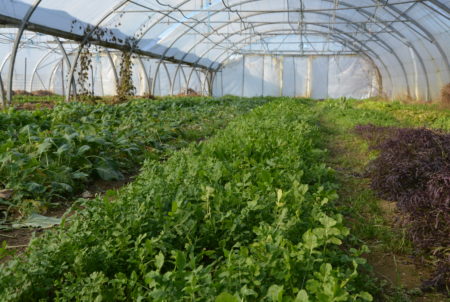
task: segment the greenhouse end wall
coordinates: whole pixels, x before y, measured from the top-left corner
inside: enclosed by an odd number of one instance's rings
[[[224,67],[215,77],[213,92],[214,96],[233,95],[248,97],[267,96],[310,97],[316,99],[347,97],[362,99],[380,95],[382,91],[381,79],[375,65],[361,56],[353,55],[325,56],[279,56],[245,55],[227,62]]]

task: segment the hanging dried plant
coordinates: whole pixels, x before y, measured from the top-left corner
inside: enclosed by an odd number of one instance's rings
[[[133,65],[132,58],[133,58],[132,54],[134,42],[130,40],[128,43],[130,46],[129,50],[122,51],[120,67],[119,78],[119,83],[117,83],[117,91],[116,102],[122,102],[127,101],[130,97],[135,95],[136,88],[133,84],[133,78],[132,80],[133,72]]]
[[[89,82],[89,73],[92,67],[92,55],[89,48],[89,45],[84,45],[82,50],[80,54],[78,69],[77,73],[78,77],[77,82],[79,89],[79,93],[78,98],[80,101],[84,101],[92,97],[93,95],[91,84]]]

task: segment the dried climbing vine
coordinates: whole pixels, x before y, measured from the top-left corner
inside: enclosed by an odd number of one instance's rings
[[[122,102],[127,100],[129,97],[134,95],[136,89],[133,84],[132,75],[133,75],[132,66],[133,65],[132,60],[132,53],[129,51],[123,51],[121,57],[120,69],[119,78],[119,82],[117,86],[117,100]]]
[[[92,67],[92,55],[89,49],[89,45],[84,45],[82,50],[80,54],[78,69],[77,73],[78,77],[77,82],[79,88],[79,92],[78,99],[84,101],[90,99],[93,95],[91,84],[89,81],[89,73]]]
[[[132,59],[133,57],[132,52],[135,42],[131,40],[126,42],[131,46],[128,50],[122,51],[119,76],[119,81],[117,84],[117,92],[116,101],[121,102],[127,101],[129,97],[134,96],[136,89],[133,83],[133,78],[132,80],[133,72],[133,64]]]

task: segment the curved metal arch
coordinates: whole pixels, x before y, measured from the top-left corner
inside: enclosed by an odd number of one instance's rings
[[[395,17],[406,16],[408,20],[414,24],[420,29],[424,32],[435,41],[435,43],[429,42],[435,46],[440,54],[442,55],[447,67],[448,72],[450,73],[450,69],[447,57],[443,51],[442,48],[433,35],[427,31],[424,27],[419,24],[406,13],[402,12],[393,6],[387,6],[383,7],[386,12]],[[395,31],[398,36],[402,39],[402,43],[413,51],[415,55],[418,59],[422,69],[426,82],[426,99],[429,100],[430,96],[430,83],[428,73],[422,57],[417,50],[401,32],[395,28],[390,24],[386,24],[385,27]],[[341,1],[340,4],[347,7],[353,8],[359,12],[363,12],[366,17],[374,18],[374,19],[382,23],[382,19],[373,16],[366,10]],[[390,13],[387,8],[396,11],[397,15]],[[406,24],[407,27],[415,32],[410,24]],[[333,0],[324,0],[324,1],[332,3]],[[414,58],[411,59],[414,60]]]
[[[156,25],[165,17],[167,17],[179,23],[179,25],[183,25],[189,28],[185,30],[181,36],[177,37],[176,41],[191,29],[203,36],[202,42],[205,39],[209,39],[210,34],[205,35],[199,31],[194,28],[199,24],[203,24],[198,19],[196,24],[192,26],[187,24],[187,23],[173,17],[169,14],[183,10],[179,8],[190,1],[188,0],[185,1],[180,3],[176,6],[168,13],[164,13],[160,11],[154,10],[144,5],[133,2],[134,4],[148,9],[154,12],[162,15],[161,18],[154,22],[150,27],[143,31],[142,36],[136,41],[141,41],[144,36]],[[164,52],[161,56],[160,60],[164,60],[167,53],[172,48],[173,44],[170,45]],[[247,0],[241,3],[250,3],[256,0]],[[211,14],[202,19],[203,22],[206,18],[211,18]],[[204,12],[203,10],[198,10],[198,14]],[[216,12],[212,15],[219,13],[220,12]],[[216,42],[209,40],[213,43]],[[257,0],[260,1],[262,0]]]
[[[201,32],[195,29],[198,23],[193,26],[189,25],[188,24],[173,17],[170,14],[179,10],[180,7],[189,2],[189,0],[187,0],[178,5],[178,6],[174,7],[171,12],[167,13],[164,13],[160,11],[154,10],[144,5],[136,3],[133,3],[136,5],[147,8],[151,10],[156,13],[158,13],[162,15],[160,19],[152,24],[150,27],[143,31],[141,38],[138,39],[138,41],[141,41],[144,36],[165,17],[168,17],[182,25],[186,26],[188,29],[184,30],[186,34],[189,30],[193,30],[204,37],[204,39],[209,39],[210,34],[206,35],[202,34]],[[166,57],[167,53],[172,49],[171,47],[173,44],[167,48],[161,55],[159,62],[157,66],[155,74],[155,78],[157,77],[161,63]],[[155,88],[155,81],[152,88],[153,91]],[[175,40],[178,41],[178,38]],[[247,1],[251,2],[251,0]],[[214,43],[213,41],[210,42]]]
[[[213,72],[211,77],[211,81],[210,86],[211,84],[210,92],[210,96],[213,96],[214,84],[215,80],[217,76],[218,72]],[[223,95],[223,90],[222,93]]]
[[[426,69],[423,63],[421,56],[414,47],[414,46],[410,44],[406,46],[409,48],[412,48],[416,56],[419,60],[419,63],[424,72],[424,76],[425,76],[428,84],[429,80],[428,79],[428,74]],[[359,14],[364,15],[362,14],[367,15],[367,11],[366,11],[360,7],[353,6],[344,2],[342,4],[357,11]],[[398,16],[401,16],[401,14],[403,12],[399,12],[396,8],[391,6],[392,5],[388,5],[385,7],[381,7],[388,12],[390,11],[387,9],[391,9],[397,12]],[[233,3],[231,6],[241,5],[245,3],[254,2],[256,1],[239,1],[241,2]],[[423,31],[426,32],[427,35],[432,36],[429,32],[427,34],[427,30],[419,25],[418,28],[419,28]],[[402,35],[401,32],[390,26],[390,28],[391,28],[400,35]],[[408,76],[406,76],[404,80],[409,81]],[[427,84],[427,95],[429,90],[429,85]],[[384,25],[384,20],[382,20],[378,18],[378,21],[383,22]],[[440,48],[440,53],[442,54],[443,53],[442,48]],[[203,12],[204,11],[200,10],[198,12],[199,14]],[[416,22],[413,23],[417,26],[419,24]],[[412,28],[412,26],[408,24],[406,25],[411,28]],[[176,12],[176,9],[173,9],[172,12]],[[245,16],[246,19],[249,16]],[[199,21],[198,24],[202,24]],[[444,60],[445,58],[445,52],[444,54]],[[404,71],[404,67],[400,67],[403,69]],[[179,7],[183,5],[182,3]],[[410,18],[408,17],[408,19],[412,19]],[[402,41],[403,43],[406,41]],[[408,91],[410,90],[408,87]],[[396,16],[397,18],[397,15],[393,15]],[[228,25],[227,23],[225,26]],[[200,60],[196,61],[199,62]],[[409,86],[409,84],[406,85]],[[332,1],[327,1],[330,2]],[[182,23],[181,21],[180,24]]]
[[[192,68],[192,69],[188,77],[187,83],[187,87],[189,87],[190,82],[192,78],[192,76],[194,72],[195,71],[197,78],[200,84],[200,89],[202,89],[201,84],[202,86],[202,81],[198,73],[198,70],[196,68]]]
[[[153,22],[153,24],[149,27],[145,29],[142,33],[141,37],[138,40],[137,38],[137,42],[140,42],[148,32],[152,29],[157,25],[165,18],[163,17],[168,17],[178,22],[180,22],[180,24],[186,24],[182,22],[181,22],[177,19],[169,15],[173,12],[177,11],[183,5],[189,2],[191,0],[184,0],[186,1],[180,3],[176,6],[174,8],[170,13],[164,13],[160,11],[154,10],[143,5],[142,4],[134,3],[136,5],[147,8],[151,10],[156,14],[161,14],[161,17]]]
[[[278,13],[276,12],[269,12],[256,12],[252,14],[249,14],[243,17],[236,18],[227,23],[221,26],[216,28],[209,34],[205,37],[207,38],[213,34],[217,33],[217,30],[229,25],[231,23],[254,16],[259,15],[273,13]],[[230,8],[241,5],[259,1],[263,0],[246,0],[244,1],[239,1],[235,3],[229,5],[228,8]],[[216,11],[200,20],[196,20],[197,22],[194,27],[200,24],[203,24],[204,21],[211,16],[223,12],[221,11]],[[189,28],[180,34],[167,49],[171,49],[175,43],[189,31]],[[341,19],[349,23],[350,24],[354,24],[351,20],[340,16],[336,16],[336,18]],[[321,14],[327,16],[333,16],[329,13],[320,12],[316,11],[314,12],[310,12],[308,13]],[[382,24],[385,21],[378,18],[378,19]],[[220,45],[217,43],[213,42],[212,45]],[[198,12],[199,14],[204,11],[200,10]],[[348,6],[352,9],[356,9],[354,7]],[[370,34],[366,32],[365,34]],[[187,57],[185,55],[183,58]],[[204,39],[200,40],[203,41]],[[189,52],[186,53],[189,54]]]
[[[110,52],[107,48],[104,48],[106,54],[109,62],[111,66],[113,73],[114,78],[116,87],[119,85],[119,78],[115,64]]]
[[[74,63],[70,71],[68,85],[70,91],[70,87],[71,89],[70,83],[73,79],[76,66],[83,47],[87,43],[89,39],[98,27],[113,13],[132,0],[124,0],[118,4],[112,9],[109,11],[101,18],[99,20],[91,31],[86,35],[84,39],[80,44],[79,48],[75,57]],[[160,12],[156,12],[164,15],[159,19],[161,20],[165,17],[170,17],[175,20],[180,21],[168,15]],[[160,22],[155,22],[151,27],[147,29],[145,33],[158,24]],[[181,6],[190,1],[186,0],[179,5]],[[67,95],[66,101],[70,101],[70,94]],[[134,4],[142,6],[141,4],[135,3]],[[184,24],[183,21],[179,23]],[[195,30],[193,27],[191,29]],[[154,85],[153,88],[154,90]]]
[[[429,100],[430,98],[430,85],[429,76],[425,65],[422,57],[415,47],[409,41],[403,34],[402,32],[398,30],[390,24],[386,24],[383,20],[375,16],[365,9],[353,5],[345,2],[346,1],[340,1],[339,4],[356,10],[361,14],[369,18],[373,18],[375,20],[385,25],[384,27],[396,32],[396,33],[402,40],[401,42],[407,47],[412,50],[415,56],[417,57],[425,78],[426,82],[426,99]],[[396,18],[404,17],[418,28],[424,32],[428,37],[425,37],[430,43],[436,47],[438,51],[441,55],[447,67],[447,71],[450,75],[450,69],[448,59],[440,44],[436,39],[426,28],[421,25],[415,20],[409,16],[407,11],[403,12],[394,6],[390,5],[387,5],[382,7],[387,13]],[[406,23],[406,27],[420,35],[410,24]],[[322,0],[326,2],[333,3],[333,0]],[[393,10],[396,14],[394,14],[387,9]],[[416,68],[413,72],[417,73]],[[373,3],[377,0],[372,0]],[[413,62],[415,57],[412,57]]]
[[[33,14],[37,7],[38,7],[42,0],[36,0],[28,10],[23,19],[17,33],[12,49],[8,75],[7,98],[9,104],[13,103],[12,102],[12,88],[13,76],[17,51],[24,31],[27,26],[29,20]]]
[[[408,12],[403,13],[394,7],[389,8],[397,13],[397,14],[405,16],[408,20],[421,30],[433,40],[428,42],[435,46],[442,58],[446,66],[447,74],[450,79],[450,67],[449,60],[446,53],[443,51],[442,47],[437,39],[424,27],[411,17],[409,16]],[[422,58],[420,54],[412,44],[412,43],[408,41],[410,47],[418,58],[422,69],[423,69],[426,82],[426,86],[427,90],[426,97],[427,101],[430,101],[431,93],[430,87],[430,83],[427,69]],[[388,28],[393,28],[390,24]]]
[[[450,65],[448,57],[446,53],[443,49],[441,45],[432,33],[430,32],[413,18],[409,16],[408,12],[404,13],[394,6],[389,6],[389,10],[390,9],[394,11],[399,15],[397,16],[404,16],[413,24],[418,28],[424,32],[429,38],[431,38],[430,44],[434,45],[443,58],[446,65],[449,76],[450,78]],[[442,4],[438,1],[430,1],[435,4],[440,3],[438,4]],[[412,27],[408,24],[406,24],[406,26],[412,29]],[[395,28],[391,25],[389,25],[389,28]],[[417,3],[421,4],[426,7],[423,3],[419,2]],[[450,12],[450,9],[447,8],[447,12]],[[350,6],[350,5],[344,2],[344,4]],[[442,10],[445,7],[441,6]],[[391,13],[391,15],[395,16],[395,15]]]
[[[64,59],[70,71],[71,65],[71,63],[68,55],[63,45],[59,39],[58,37],[54,37],[57,43],[60,50],[64,57]],[[72,84],[73,90],[73,92],[76,96],[76,92],[77,90],[75,81],[74,79]],[[64,79],[62,79],[63,81],[62,85],[65,86],[65,82]],[[68,92],[69,94],[71,93],[69,92]]]
[[[2,102],[2,107],[5,108],[6,108],[7,105],[6,102],[4,87],[3,82],[1,75],[1,72],[0,74],[0,98]]]
[[[178,73],[180,68],[180,64],[178,64],[174,74],[173,77],[173,82],[170,88],[170,94],[172,95],[174,94],[174,90],[175,82],[176,82]]]
[[[209,96],[209,92],[206,88],[207,83],[208,81],[208,77],[206,73],[207,72],[202,72],[199,74],[197,70],[197,74],[199,75],[200,83],[201,94],[203,95],[207,93],[208,93]],[[203,74],[204,78],[203,80],[201,79],[200,74]]]
[[[188,88],[187,85],[187,78],[186,73],[183,66],[182,68],[181,66],[181,70],[183,75],[184,80],[184,84],[186,87],[186,92]]]
[[[431,2],[435,5],[439,7],[441,9],[448,13],[450,16],[450,7],[448,7],[441,3],[440,1],[436,0],[428,0]]]
[[[49,78],[48,85],[49,91],[50,89],[52,85],[51,85],[55,76],[57,70],[60,65],[64,64],[64,58],[61,58],[55,66],[53,69]],[[64,85],[64,81],[62,81],[62,85]]]
[[[208,87],[208,96],[212,96],[213,94],[213,79],[215,76],[216,72],[209,71],[205,71],[206,80]]]
[[[0,78],[0,86],[2,98],[1,99],[2,103],[2,107],[5,108],[6,108],[8,104],[7,103],[6,92],[3,85],[3,82]],[[1,74],[3,70],[4,66],[8,60],[11,56],[11,52],[6,56],[5,57],[3,61],[0,65],[0,77],[1,79]]]
[[[0,92],[2,97],[1,99],[2,103],[2,107],[5,108],[7,107],[7,101],[5,87],[3,86],[3,82],[1,79],[1,74],[3,70],[4,66],[10,57],[11,56],[11,52],[6,56],[5,57],[3,61],[0,65],[0,87],[1,85],[0,89],[3,90]]]
[[[181,64],[178,64],[174,74],[174,82],[176,81],[177,77]],[[175,94],[174,93],[174,85],[172,85],[172,88],[171,86],[170,91],[171,95]]]
[[[204,78],[202,82],[201,83],[200,88],[202,92],[202,95],[206,94],[207,92],[206,86],[208,81],[208,77],[202,72],[199,74],[203,74]]]
[[[372,53],[378,61],[382,64],[391,84],[392,87],[393,85],[392,77],[388,68],[381,59],[376,53],[372,52]],[[379,71],[378,67],[373,60],[367,53],[361,51],[361,55],[366,58],[369,62],[376,67],[376,71],[380,72]],[[349,41],[347,40],[346,40],[339,36],[333,37],[335,39],[341,40],[340,44],[344,44]],[[230,53],[227,57],[220,61],[221,64],[230,58],[235,53]],[[312,33],[317,34],[328,35],[328,33],[319,31],[317,31]],[[217,59],[221,57],[228,52],[227,51],[227,50],[223,52],[217,58]],[[382,89],[383,83],[382,85],[382,81],[380,81],[380,89]],[[280,31],[279,29],[277,30],[272,30],[275,31]],[[289,30],[285,30],[291,32],[290,28]],[[218,72],[218,69],[216,69],[216,72]],[[370,48],[368,51],[371,52]]]
[[[427,98],[428,98],[430,89],[429,84],[428,72],[427,71],[421,55],[409,41],[403,35],[400,31],[388,24],[385,26],[389,28],[393,31],[402,38],[403,38],[401,42],[408,48],[412,49],[419,62],[424,73],[423,73],[426,80]],[[385,24],[385,21],[379,18],[375,17],[365,10],[363,8],[351,5],[344,2],[339,3],[343,5],[356,11],[360,14],[372,18],[376,20],[382,24]],[[388,8],[395,10],[398,14],[398,16],[394,15],[394,17],[402,16],[402,12],[398,11],[398,9],[389,5],[381,7],[389,13]],[[354,28],[361,29],[349,20],[340,16],[334,16],[339,19],[343,19],[351,25],[356,26]],[[229,6],[230,7],[243,4],[257,1],[250,1],[246,0],[248,1],[236,2]],[[407,82],[408,90],[409,96],[410,94],[409,80],[407,74],[405,78]],[[171,45],[169,49],[184,35],[182,33]],[[244,19],[255,15],[256,14],[245,15]],[[439,51],[440,51],[442,55],[442,49],[438,44],[437,46]],[[426,29],[421,26],[418,27],[422,30],[425,30],[426,33]],[[406,25],[413,30],[412,26],[408,24]],[[189,52],[189,51],[183,56],[183,60]],[[228,25],[231,23],[225,23],[223,27]],[[404,66],[401,66],[402,69],[406,72]],[[396,56],[398,61],[401,62],[398,56]],[[196,25],[201,24],[199,20]],[[377,34],[375,35],[371,34],[374,37],[379,35]],[[446,61],[445,53],[443,57]],[[327,0],[327,2],[332,2],[331,0]],[[390,46],[391,52],[394,52]],[[365,35],[370,33],[364,32]],[[200,60],[196,61],[197,65]],[[414,25],[418,23],[414,21]],[[428,31],[427,35],[431,35]],[[329,16],[331,14],[324,14]],[[216,28],[214,32],[218,31]],[[387,46],[389,44],[383,43]],[[200,14],[203,11],[199,11]],[[233,20],[237,22],[237,19]],[[202,21],[206,20],[204,18]],[[392,35],[394,33],[389,33]],[[212,14],[219,13],[217,12]],[[383,40],[379,40],[380,42]],[[263,13],[266,14],[267,12]],[[392,13],[389,14],[393,15]]]
[[[386,21],[370,13],[366,8],[371,7],[379,7],[395,18],[398,18],[404,16],[413,24],[429,37],[425,37],[431,44],[435,44],[441,54],[446,60],[447,69],[450,71],[448,60],[446,55],[441,46],[430,32],[413,18],[409,16],[407,12],[403,12],[396,7],[397,3],[388,3],[387,1],[379,4],[379,0],[372,0],[375,6],[359,6],[353,5],[341,0],[338,5],[342,5],[347,8],[355,10],[359,13],[363,12],[365,16],[373,19],[382,24],[386,24]],[[439,7],[449,13],[450,9],[446,7],[440,2],[436,0],[429,0],[433,3]],[[411,24],[406,23],[405,25],[410,29],[416,33],[422,35],[416,31]],[[397,33],[401,33],[389,24],[386,26],[392,29]],[[322,0],[331,4],[335,4],[335,0]],[[425,3],[418,1],[413,4],[419,3],[426,7]],[[396,15],[389,11],[389,9],[394,11],[398,15]],[[254,3],[261,0],[253,0]]]
[[[384,68],[388,76],[391,83],[392,83],[392,78],[389,69],[379,55],[372,50],[368,48],[359,41],[352,36],[343,32],[342,33],[343,35],[348,37],[348,39],[346,39],[341,36],[333,34],[330,35],[334,37],[334,39],[335,39],[341,40],[340,44],[345,44],[350,41],[352,41],[356,42],[361,46],[366,48],[367,50],[367,54],[366,52],[361,49],[354,48],[348,45],[347,46],[356,52],[360,52],[367,58],[371,61],[372,61],[375,66],[377,66],[373,61],[371,57],[368,53],[370,53],[377,59]],[[316,34],[329,35],[331,34],[327,32],[317,31],[308,30]],[[216,57],[215,61],[216,61],[226,53],[229,51],[227,50],[223,51],[220,55]],[[218,61],[219,65],[233,55],[235,53],[231,53],[227,58],[219,62]],[[292,30],[290,29],[286,31],[292,32]],[[245,40],[247,38],[245,38],[241,40]],[[404,71],[403,69],[404,73],[406,73],[405,69]],[[407,78],[405,78],[405,81],[407,81]],[[276,31],[280,31],[278,30],[273,30]],[[216,71],[218,70],[217,68]]]
[[[172,77],[171,79],[170,73],[167,66],[166,62],[163,62],[163,66],[166,72],[169,82],[169,87],[173,86],[172,85]],[[170,89],[169,92],[170,94]]]
[[[4,72],[3,71],[3,69],[6,64],[6,63],[10,58],[12,53],[10,51],[7,56],[6,55],[3,61],[0,65],[0,73]]]
[[[162,62],[163,67],[166,72],[167,78],[168,76],[169,84],[169,95],[170,93],[170,88],[172,85],[172,79],[170,75],[170,73],[167,66],[165,62]],[[155,72],[154,77],[152,88],[152,92],[155,93],[156,89],[157,77],[160,75]],[[159,86],[161,86],[161,79],[159,79]],[[160,89],[160,94],[161,92],[161,87]]]
[[[196,26],[200,24],[200,20],[196,20],[199,21],[193,26],[187,26],[185,27],[189,27],[185,30],[175,39],[172,42],[161,55],[160,61],[159,62],[156,68],[155,77],[156,79],[157,74],[158,74],[161,63],[164,59],[169,50],[172,49],[173,45],[182,37],[189,32],[190,29],[192,29],[198,32],[198,31],[194,29]],[[209,39],[209,37],[213,34],[211,33],[206,35],[200,34],[204,37],[201,41],[202,43],[205,39]],[[212,16],[210,15],[204,17],[201,21],[203,21]],[[242,3],[249,3],[253,1],[255,0],[247,0]],[[199,60],[198,59],[194,65],[198,65]],[[218,13],[220,12],[216,12],[211,15],[219,14]],[[187,53],[182,57],[185,58],[188,53]],[[211,42],[217,46],[214,41],[211,41]],[[199,10],[199,14],[203,11]],[[182,24],[186,24],[180,22],[180,26]],[[178,20],[174,19],[178,22],[180,21]],[[216,30],[212,31],[216,33]],[[170,16],[172,19],[174,18]],[[233,7],[234,5],[230,6]],[[171,11],[174,12],[175,10]]]
[[[138,55],[137,57],[139,64],[141,68],[142,73],[143,73],[146,85],[147,90],[146,93],[151,94],[151,86],[150,79],[146,71],[145,66],[142,60],[142,57]]]
[[[366,47],[358,40],[356,39],[352,36],[343,32],[342,33],[343,35],[348,37],[348,39],[346,39],[340,36],[335,36],[333,33],[333,35],[335,39],[339,37],[339,38],[341,42],[338,43],[343,44],[345,44],[350,41],[352,41],[356,42],[362,46],[363,47],[367,48],[367,52],[371,53],[383,66],[392,84],[392,78],[389,70],[387,67],[378,55],[372,50]],[[352,46],[346,46],[357,52],[360,51],[371,61],[376,65],[373,61],[373,59],[365,52],[361,50],[363,49],[357,49],[350,47]],[[226,50],[213,60],[216,61],[229,50]],[[312,31],[316,34],[328,34],[330,33],[319,31]],[[281,30],[277,29],[273,29],[275,30],[267,31],[267,33],[279,31]],[[210,51],[211,51],[212,47],[203,53],[205,54]],[[246,37],[236,43],[239,43],[244,40],[248,38]],[[286,31],[292,32],[292,28]],[[219,62],[219,67],[222,62],[226,60],[226,59],[221,62]],[[234,35],[236,33],[230,33],[230,35]],[[231,53],[230,56],[234,54],[235,53]],[[259,25],[262,26],[266,24],[264,24]],[[200,57],[204,56],[202,54]],[[209,66],[212,67],[212,64]],[[216,69],[217,73],[218,69]],[[244,31],[243,29],[241,32]]]
[[[179,70],[181,70],[181,74],[183,75],[184,80],[184,84],[186,87],[186,89],[188,89],[187,80],[186,74],[181,64],[178,64],[177,68],[174,75],[174,81],[175,81],[177,76],[179,72]],[[174,85],[173,85],[171,90],[171,94],[175,93],[174,92]]]
[[[54,53],[54,49],[51,49],[38,61],[33,69],[32,75],[31,78],[31,85],[30,90],[32,90],[33,86],[32,88],[33,84],[35,75],[38,69],[40,64],[51,54]]]
[[[376,39],[379,41],[374,43],[378,44],[387,48],[388,52],[392,53],[398,62],[401,68],[406,82],[407,87],[408,97],[410,94],[410,90],[409,79],[407,75],[406,70],[402,62],[399,57],[391,47],[387,43],[382,40]],[[205,55],[216,46],[220,44],[227,39],[233,35],[228,35],[218,43],[214,43],[208,51],[204,52],[194,64],[198,64]],[[229,23],[227,23],[214,29],[209,35],[211,35],[215,33],[219,30],[229,25]],[[245,18],[251,17],[259,15],[267,14],[270,12],[265,12],[261,13],[259,12],[252,14],[246,15]],[[335,18],[343,20],[351,24],[351,20],[339,16]],[[332,15],[327,13],[321,12],[315,12],[316,14],[323,15],[330,17]],[[182,35],[175,39],[169,47],[170,49],[182,36]],[[366,32],[361,32],[364,34],[370,36],[374,39],[374,35]],[[186,53],[181,60],[183,60],[192,49],[195,45]],[[248,0],[239,3],[247,3],[252,2],[255,0]],[[236,18],[230,21],[233,22],[240,20],[240,18]],[[264,23],[259,25],[253,25],[253,29],[258,26],[265,25]],[[340,33],[345,35],[345,32],[334,29]],[[352,37],[352,40],[356,41],[361,44],[355,37]],[[243,31],[248,29],[240,30],[239,33]],[[288,21],[287,24],[291,24]],[[325,26],[321,27],[329,28]],[[216,62],[216,59],[212,60]],[[204,39],[199,42],[201,43]],[[212,65],[209,66],[211,69]]]

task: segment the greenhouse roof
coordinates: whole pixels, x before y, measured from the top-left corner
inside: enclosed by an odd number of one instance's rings
[[[271,1],[267,0],[249,1],[217,0],[213,1],[187,0],[137,0],[133,1],[89,0],[66,1],[52,0],[3,0],[0,9],[0,22],[4,25],[25,26],[30,30],[80,41],[87,41],[113,48],[123,48],[127,41],[136,41],[135,51],[144,55],[211,68],[216,68],[232,54],[241,52],[276,53],[293,52],[322,53],[349,52],[362,53],[376,60],[385,52],[398,59],[397,45],[402,44],[412,48],[422,60],[440,57],[448,67],[448,57],[449,41],[444,39],[443,34],[448,34],[450,25],[449,16],[449,1],[366,1],[349,1],[330,0],[314,1],[302,0]]]
[[[214,71],[220,70],[227,61],[237,55],[324,55],[357,54],[370,60],[391,83],[398,81],[404,83],[408,96],[414,89],[414,83],[424,82],[426,99],[434,88],[435,81],[440,88],[450,77],[450,1],[446,0],[319,0],[152,0],[83,0],[71,1],[49,0],[1,0],[0,13],[0,27],[4,27],[0,35],[0,43],[7,41],[14,46],[6,56],[15,56],[17,49],[42,44],[44,48],[50,45],[45,41],[71,45],[69,52],[82,50],[78,45],[92,44],[119,50],[132,48],[133,52],[142,56]],[[36,35],[28,39],[21,39],[25,30],[53,36],[49,39]],[[52,48],[56,51],[64,49],[59,46]]]

